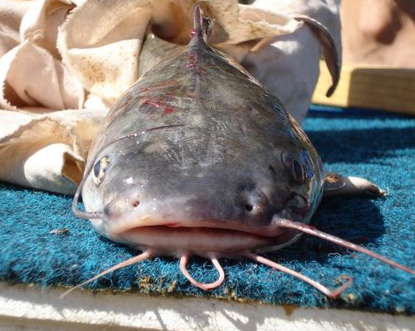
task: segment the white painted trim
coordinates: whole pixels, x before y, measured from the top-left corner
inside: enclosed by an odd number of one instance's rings
[[[83,330],[89,331],[102,330],[108,331],[119,330],[168,330],[193,331],[197,330],[210,331],[224,330],[229,331],[239,330],[246,331],[260,330],[307,331],[323,330],[346,331],[373,331],[377,330],[388,331],[415,331],[415,316],[410,317],[330,309],[321,309],[287,308],[263,304],[230,302],[221,300],[197,298],[185,298],[179,299],[163,297],[154,297],[135,294],[114,294],[102,293],[94,294],[86,290],[80,290],[72,293],[63,299],[58,298],[65,291],[58,289],[42,289],[20,285],[14,286],[0,282],[0,331],[23,330],[60,330],[64,331]]]

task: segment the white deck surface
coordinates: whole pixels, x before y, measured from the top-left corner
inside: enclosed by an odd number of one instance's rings
[[[190,298],[180,299],[127,294],[94,294],[85,290],[75,291],[63,299],[58,298],[64,291],[59,289],[42,290],[34,287],[12,286],[6,283],[0,283],[0,331],[21,330],[86,330],[90,331],[101,330],[109,331],[116,330],[171,330],[190,331],[201,330],[205,331],[222,330],[230,331],[239,330],[249,331],[258,330],[273,330],[294,331],[323,330],[364,331],[415,330],[415,316],[407,317],[329,309],[307,309],[247,303],[228,302],[221,300]]]

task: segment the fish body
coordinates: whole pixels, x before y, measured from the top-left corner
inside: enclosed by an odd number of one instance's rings
[[[176,250],[189,250],[200,255],[223,246],[219,255],[233,254],[240,250],[261,247],[265,244],[280,245],[280,235],[284,236],[283,243],[287,242],[286,234],[272,223],[276,215],[307,223],[319,203],[322,193],[322,168],[319,156],[303,131],[286,111],[279,100],[268,92],[244,70],[229,61],[228,57],[214,50],[202,40],[193,38],[187,47],[171,50],[163,60],[140,79],[111,109],[98,136],[87,166],[105,167],[105,176],[98,181],[99,171],[91,171],[83,188],[83,200],[87,211],[102,211],[102,219],[91,220],[98,232],[111,239],[139,248],[146,248],[148,236],[162,236],[173,240],[169,245],[150,243],[164,254],[176,254]],[[210,239],[199,248],[200,239],[208,234]],[[185,245],[182,237],[188,235],[192,230],[192,238]],[[138,135],[120,140],[116,138],[134,134]],[[240,243],[228,245],[229,238]]]
[[[93,280],[106,273],[153,256],[170,255],[179,257],[182,273],[195,285],[205,290],[219,286],[225,277],[218,260],[222,257],[240,258],[247,257],[293,275],[307,282],[329,296],[335,297],[351,284],[351,278],[334,292],[303,275],[257,255],[257,252],[275,250],[292,243],[304,232],[318,236],[349,248],[361,251],[414,274],[411,270],[365,249],[318,231],[308,224],[322,197],[325,183],[321,159],[309,139],[293,118],[286,111],[280,101],[230,58],[210,47],[205,41],[209,21],[201,18],[197,7],[195,13],[195,29],[188,45],[175,47],[165,42],[159,43],[156,37],[150,37],[148,48],[164,44],[168,51],[151,61],[151,68],[140,67],[143,76],[119,99],[109,112],[90,152],[84,176],[75,196],[73,207],[76,216],[90,219],[97,232],[112,240],[143,251],[140,255],[111,268],[87,281]],[[187,259],[194,254],[209,258],[218,270],[220,279],[211,284],[198,283],[186,270]],[[328,189],[336,190],[345,183],[331,174]],[[82,189],[85,211],[79,211],[76,205]]]

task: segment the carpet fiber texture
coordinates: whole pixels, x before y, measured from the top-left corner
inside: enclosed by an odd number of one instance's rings
[[[389,191],[389,195],[381,199],[353,198],[331,198],[323,201],[312,219],[312,224],[322,230],[364,246],[415,269],[415,119],[372,113],[326,111],[316,108],[303,125],[320,154],[326,169],[344,174],[365,177]],[[286,266],[303,273],[331,288],[337,287],[341,282],[340,275],[353,275],[354,284],[337,299],[329,299],[313,288],[299,280],[265,266],[246,260],[221,260],[227,278],[220,287],[212,291],[204,292],[190,285],[179,269],[179,262],[173,258],[156,258],[119,270],[87,285],[86,289],[126,291],[177,296],[208,296],[315,307],[337,307],[415,315],[415,277],[359,253],[351,252],[319,239],[305,236],[291,246],[266,256]],[[52,194],[0,183],[0,280],[15,283],[33,283],[39,286],[73,286],[138,253],[104,239],[97,234],[88,222],[75,218],[70,211],[71,197]],[[192,258],[188,268],[194,278],[206,282],[216,281],[217,274],[211,263],[201,258]]]

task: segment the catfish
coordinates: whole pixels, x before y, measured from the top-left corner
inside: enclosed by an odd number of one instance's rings
[[[188,46],[173,45],[150,34],[144,46],[141,62],[150,64],[139,68],[141,77],[111,108],[91,149],[83,178],[74,197],[72,208],[77,217],[88,219],[100,235],[143,252],[99,274],[65,293],[118,269],[157,256],[174,256],[180,258],[180,270],[192,284],[204,290],[216,288],[224,282],[225,274],[219,262],[220,258],[248,258],[299,278],[334,299],[352,284],[352,277],[347,276],[341,286],[332,290],[300,273],[283,266],[260,255],[265,252],[275,251],[293,243],[304,232],[371,256],[414,275],[415,271],[367,249],[320,231],[308,224],[324,194],[348,194],[358,192],[375,195],[384,195],[384,191],[368,181],[352,177],[348,178],[332,173],[325,173],[319,155],[307,136],[277,98],[269,92],[243,68],[228,56],[210,47],[207,41],[212,21],[200,13],[200,8],[195,6],[194,26]],[[202,283],[194,279],[185,268],[191,255],[197,255],[211,260],[220,275],[214,283]],[[78,201],[82,195],[85,210],[78,209]]]

